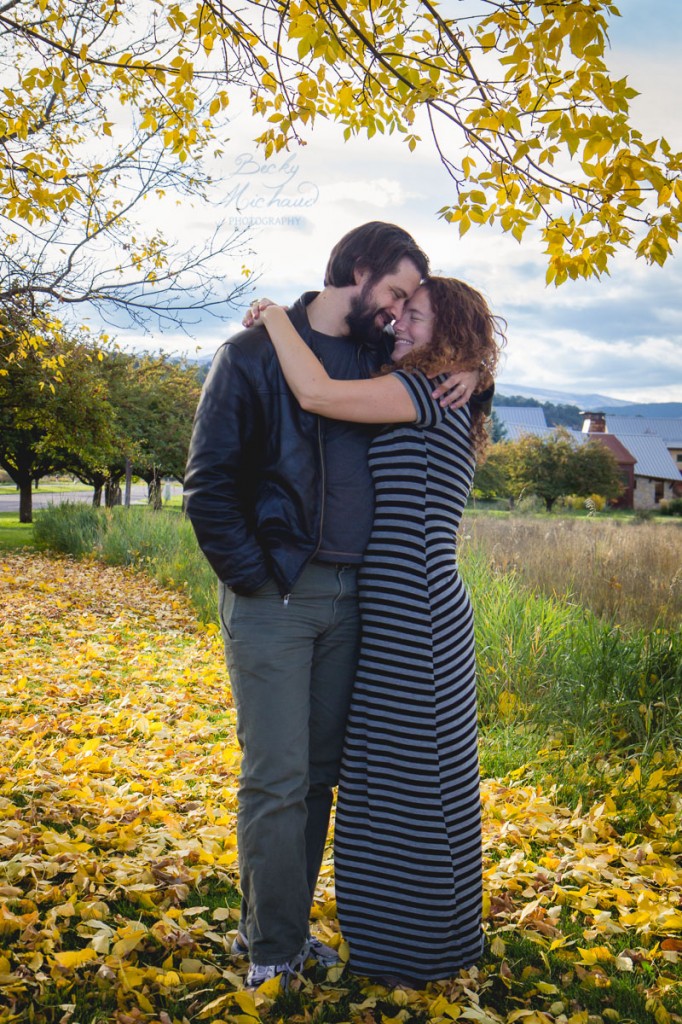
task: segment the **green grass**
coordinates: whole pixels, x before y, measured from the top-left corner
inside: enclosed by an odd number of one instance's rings
[[[40,481],[38,488],[33,487],[33,493],[47,492],[52,493],[85,492],[93,490],[92,486],[77,481],[58,479],[45,478]],[[13,494],[18,495],[18,491],[16,485],[11,482],[0,482],[0,494]]]
[[[491,572],[482,552],[469,548],[462,560],[462,575],[470,590],[475,611],[481,716],[484,727],[511,724],[547,737],[560,733],[568,743],[596,750],[616,746],[625,752],[635,748],[648,757],[670,745],[682,747],[682,630],[628,628],[600,620],[582,606],[534,592],[514,573]]]
[[[33,530],[33,524],[20,524],[18,512],[0,512],[0,551],[16,549],[33,546],[34,539]]]
[[[474,518],[480,516],[502,518],[513,518],[531,520],[545,520],[549,522],[555,522],[561,519],[583,519],[607,522],[636,523],[642,518],[642,513],[632,509],[606,509],[596,514],[590,512],[586,509],[557,508],[550,513],[543,509],[535,509],[528,511],[521,509],[511,510],[507,507],[501,507],[501,502],[489,502],[469,499],[469,503],[465,506],[464,516]],[[664,523],[674,521],[673,517],[664,515],[652,511],[650,516],[646,515],[647,521]]]

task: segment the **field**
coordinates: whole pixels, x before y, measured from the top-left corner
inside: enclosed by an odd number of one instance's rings
[[[573,596],[569,602],[525,582],[518,567],[490,569],[478,522],[466,524],[462,567],[476,607],[481,705],[487,953],[478,967],[422,991],[382,989],[342,972],[310,969],[284,998],[269,987],[253,996],[241,990],[246,964],[229,956],[238,903],[235,834],[235,788],[239,756],[213,607],[213,583],[179,514],[77,509],[38,517],[36,542],[78,549],[83,557],[7,551],[0,576],[3,653],[0,779],[0,843],[3,847],[0,892],[0,1019],[47,1024],[110,1021],[122,1024],[206,1022],[325,1024],[445,1024],[458,1019],[486,1024],[665,1024],[682,1020],[682,871],[680,867],[682,810],[682,639],[678,630],[598,618]],[[332,865],[328,856],[317,896],[315,930],[346,954],[335,920]],[[567,545],[552,540],[544,558],[558,564]],[[669,526],[642,524],[629,529],[667,537]],[[495,545],[509,545],[509,537],[496,533]]]
[[[584,605],[597,615],[614,621],[653,628],[660,626],[677,627],[682,621],[682,523],[672,519],[652,523],[631,518],[585,517],[557,517],[491,516],[482,514],[465,516],[460,545],[484,552],[495,572],[514,575],[523,583],[546,594]]]

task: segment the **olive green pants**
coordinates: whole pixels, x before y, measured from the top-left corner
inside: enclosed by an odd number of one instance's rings
[[[308,935],[310,909],[326,841],[334,787],[337,783],[347,715],[356,666],[359,638],[356,568],[308,565],[286,603],[273,583],[267,583],[250,597],[237,596],[220,584],[220,616],[227,663],[237,715],[237,729],[242,755],[238,800],[238,842],[242,905],[241,931],[248,938],[251,960],[258,964],[279,964],[297,955]]]

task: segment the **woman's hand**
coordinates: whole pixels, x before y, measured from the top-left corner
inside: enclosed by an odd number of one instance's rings
[[[432,394],[433,399],[440,399],[440,405],[445,408],[449,407],[457,410],[468,402],[472,394],[479,384],[480,370],[462,370],[453,373],[441,384],[435,390]]]
[[[267,307],[276,305],[272,299],[264,298],[253,300],[250,305],[249,308],[242,321],[243,326],[248,328],[253,326],[261,320],[261,315]]]

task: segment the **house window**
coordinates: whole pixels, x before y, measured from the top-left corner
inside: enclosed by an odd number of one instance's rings
[[[654,499],[656,504],[663,500],[664,496],[664,482],[661,480],[657,480],[655,483],[655,490]]]

